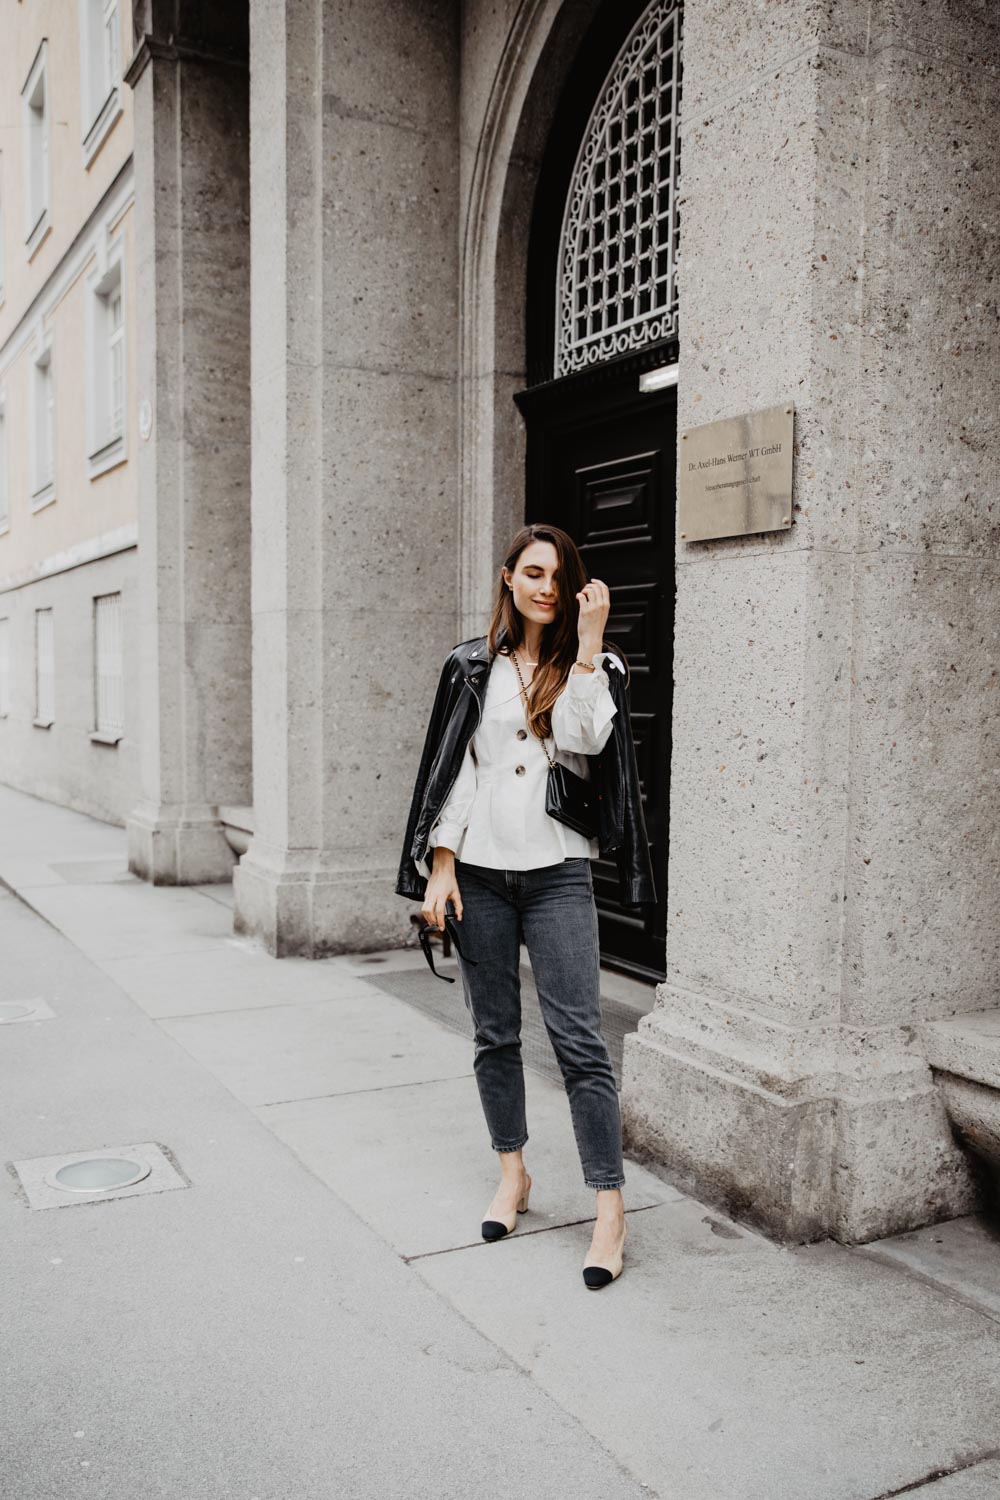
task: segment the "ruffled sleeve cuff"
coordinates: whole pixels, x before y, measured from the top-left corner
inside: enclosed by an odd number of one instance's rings
[[[552,718],[553,734],[558,748],[574,753],[591,755],[599,753],[607,741],[617,709],[612,697],[605,663],[609,664],[612,670],[624,670],[618,658],[608,652],[599,652],[592,657],[596,671],[591,673],[571,672],[565,688],[553,707]]]
[[[597,692],[596,683],[609,690],[609,682],[605,662],[614,670],[624,671],[619,658],[610,652],[603,651],[596,653],[591,659],[596,670],[591,673],[571,671],[568,680],[569,691],[576,696],[590,696]]]

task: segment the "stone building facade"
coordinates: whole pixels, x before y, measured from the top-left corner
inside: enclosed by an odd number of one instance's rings
[[[434,685],[449,647],[484,629],[501,548],[526,516],[567,525],[613,593],[609,632],[628,652],[639,758],[662,905],[645,924],[615,905],[613,870],[594,868],[607,961],[657,981],[656,1005],[626,1042],[621,1098],[630,1151],[661,1162],[681,1185],[786,1239],[862,1241],[979,1207],[988,1190],[979,1155],[1000,1142],[996,799],[998,752],[997,438],[998,20],[987,0],[931,6],[920,0],[685,0],[466,0],[219,0],[133,0],[138,347],[137,400],[149,402],[151,433],[139,448],[141,789],[128,818],[131,868],[158,883],[235,880],[236,926],[280,956],[371,949],[405,941],[412,909],[392,893],[402,830]],[[687,428],[782,403],[794,409],[793,524],[785,530],[693,544],[676,527],[677,452]]]

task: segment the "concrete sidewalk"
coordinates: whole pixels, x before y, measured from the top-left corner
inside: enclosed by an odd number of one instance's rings
[[[623,1277],[595,1297],[581,1283],[594,1197],[582,1184],[564,1090],[545,1073],[527,1069],[532,1205],[512,1238],[487,1246],[478,1225],[496,1179],[465,1036],[372,983],[373,975],[424,963],[417,952],[278,962],[232,934],[229,887],[152,888],[127,874],[124,831],[0,787],[1,1002],[38,1001],[49,1010],[0,1026],[4,1372],[0,1488],[2,1499],[330,1500],[334,1497],[660,1496],[678,1500],[874,1500],[906,1491],[939,1500],[996,1500],[1000,1493],[1000,1241],[987,1222],[964,1219],[852,1251],[831,1242],[784,1250],[679,1192],[660,1176],[626,1161],[630,1231]],[[114,1196],[33,1208],[33,1161],[144,1143],[163,1148],[166,1174]]]

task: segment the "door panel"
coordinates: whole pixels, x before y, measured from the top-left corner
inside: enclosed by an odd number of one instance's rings
[[[614,859],[593,862],[603,960],[649,979],[664,977],[674,594],[674,537],[676,448],[676,389],[640,395],[636,370],[624,362],[618,371],[603,370],[600,381],[574,376],[523,392],[516,398],[527,422],[527,520],[558,524],[576,540],[590,576],[604,579],[612,594],[606,639],[621,647],[628,662],[631,718],[659,905],[648,918],[620,906]]]

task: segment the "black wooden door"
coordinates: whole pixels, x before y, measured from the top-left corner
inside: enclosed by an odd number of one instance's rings
[[[637,362],[626,360],[619,367],[606,366],[595,379],[588,372],[531,388],[516,397],[527,423],[527,520],[559,525],[575,539],[590,576],[605,580],[612,596],[606,638],[621,646],[629,663],[631,717],[658,900],[656,910],[645,918],[619,904],[617,871],[612,859],[593,863],[603,961],[640,977],[664,978],[671,725],[676,445],[676,388],[640,394]]]

